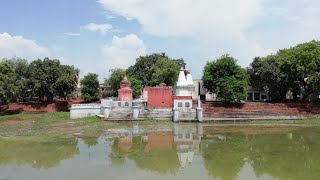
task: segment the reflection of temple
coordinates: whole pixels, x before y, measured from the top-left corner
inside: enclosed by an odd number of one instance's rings
[[[117,139],[116,143],[119,151],[129,158],[133,158],[138,163],[141,165],[141,157],[146,163],[156,161],[157,157],[162,160],[158,160],[158,165],[143,166],[146,168],[154,171],[163,172],[167,172],[166,169],[172,168],[177,170],[185,167],[192,162],[195,154],[199,154],[200,144],[202,133],[197,126],[192,126],[174,125],[174,127],[153,131],[144,131],[141,129],[137,129],[137,125],[132,129],[131,133],[127,133],[127,136],[120,135]],[[136,154],[134,157],[131,157],[130,153],[137,153],[137,151],[142,153],[141,156]],[[198,126],[202,127],[201,125]]]

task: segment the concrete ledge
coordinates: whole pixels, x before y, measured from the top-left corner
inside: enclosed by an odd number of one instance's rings
[[[261,117],[243,117],[227,118],[211,117],[203,117],[203,120],[206,121],[237,121],[254,120],[298,120],[303,119],[306,117],[296,116],[263,116]]]

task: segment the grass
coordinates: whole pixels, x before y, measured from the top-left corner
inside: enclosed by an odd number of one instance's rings
[[[174,123],[169,120],[154,120],[136,121],[114,122],[107,122],[95,117],[91,117],[73,120],[69,119],[70,115],[68,112],[51,112],[49,113],[23,113],[15,115],[0,116],[0,137],[5,138],[13,137],[16,138],[20,137],[29,138],[40,137],[53,138],[61,136],[74,136],[74,135],[86,138],[98,138],[106,129],[113,128],[121,128],[130,127],[133,125],[155,125],[153,126],[166,124],[170,125]],[[208,124],[243,125],[249,125],[253,124],[258,125],[302,125],[315,126],[320,125],[320,119],[310,118],[311,119],[295,120],[255,120],[234,122],[236,121],[222,122],[208,123]]]

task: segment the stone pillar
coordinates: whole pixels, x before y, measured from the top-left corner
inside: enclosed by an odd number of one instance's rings
[[[197,115],[197,119],[199,122],[203,122],[203,109],[201,108],[197,108],[196,111]]]
[[[173,120],[174,122],[178,122],[179,120],[179,110],[177,109],[173,109]]]
[[[104,120],[107,120],[109,118],[112,108],[111,106],[103,106],[101,107],[102,111],[102,112],[104,116]]]
[[[202,124],[198,124],[197,130],[199,138],[200,137],[204,136],[203,135],[203,125]]]
[[[140,107],[138,106],[134,106],[132,107],[133,113],[133,119],[137,119],[139,115]]]

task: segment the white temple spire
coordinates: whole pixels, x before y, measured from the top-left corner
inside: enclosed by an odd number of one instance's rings
[[[193,86],[194,84],[193,85],[193,80],[192,76],[190,72],[190,70],[188,70],[186,79],[188,87],[189,86]]]
[[[184,71],[183,67],[182,69],[181,67],[180,71],[177,83],[177,86],[187,86],[187,82],[186,77]]]

